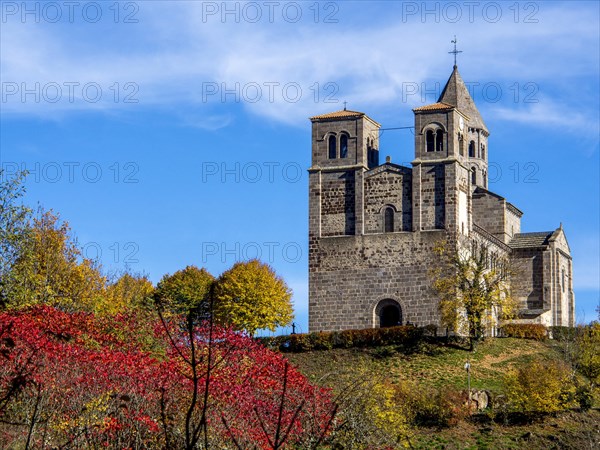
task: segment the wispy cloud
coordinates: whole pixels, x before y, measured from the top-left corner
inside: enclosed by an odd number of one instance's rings
[[[344,99],[362,109],[384,107],[399,103],[403,83],[435,79],[446,76],[450,66],[449,41],[460,24],[460,38],[465,52],[460,61],[461,69],[469,78],[502,81],[518,79],[544,82],[553,92],[560,89],[572,92],[584,77],[597,75],[598,29],[594,14],[584,15],[569,3],[541,4],[536,23],[509,20],[511,12],[505,8],[502,22],[491,23],[476,16],[472,24],[465,19],[458,24],[442,20],[434,26],[417,16],[405,21],[400,11],[388,18],[383,26],[364,20],[371,6],[365,4],[339,3],[338,23],[319,23],[306,19],[295,24],[280,20],[253,23],[207,18],[201,2],[145,2],[140,4],[139,24],[97,25],[91,24],[34,24],[15,21],[2,24],[2,60],[3,82],[16,83],[4,86],[3,113],[53,117],[57,114],[83,111],[134,111],[139,108],[179,106],[210,117],[195,124],[210,128],[228,122],[215,119],[210,110],[217,103],[239,103],[250,113],[288,124],[304,123],[305,117],[322,111],[340,108]],[[578,112],[569,115],[570,128],[574,129],[586,122],[588,114],[567,97],[564,104],[531,106],[509,114],[508,108],[498,108],[495,112],[500,118],[544,126],[558,119],[560,109]],[[33,101],[33,95],[22,97],[22,83],[30,90],[38,82],[42,101]],[[46,101],[56,93],[53,82],[63,89],[59,102]],[[70,95],[64,83],[79,83]],[[8,96],[5,89],[20,90]],[[96,85],[103,91],[97,100]],[[549,114],[550,121],[540,118]]]
[[[597,137],[600,131],[598,119],[598,112],[580,108],[575,109],[574,105],[556,102],[550,98],[544,98],[536,103],[525,104],[523,107],[515,108],[513,104],[512,107],[495,107],[489,108],[488,112],[495,118],[506,121],[538,126],[551,129],[558,127],[565,131]]]

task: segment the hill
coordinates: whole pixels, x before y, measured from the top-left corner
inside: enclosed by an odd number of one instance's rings
[[[457,346],[427,344],[418,352],[407,354],[393,346],[362,349],[337,349],[287,354],[288,359],[294,364],[313,382],[333,389],[336,395],[365,395],[358,386],[372,387],[375,379],[393,385],[411,382],[423,391],[448,390],[467,390],[467,375],[463,365],[469,360],[471,364],[471,388],[490,391],[492,399],[503,393],[503,379],[510,369],[537,359],[542,360],[555,360],[563,358],[563,344],[552,341],[538,341],[509,338],[499,338],[486,340],[471,353]],[[411,431],[407,444],[417,448],[462,449],[479,449],[556,448],[587,449],[600,448],[600,413],[596,408],[586,412],[568,411],[554,415],[541,417],[531,423],[519,423],[510,425],[491,420],[491,415],[485,412],[462,418],[448,426],[427,427],[421,426]],[[398,410],[402,408],[402,402],[396,398]]]

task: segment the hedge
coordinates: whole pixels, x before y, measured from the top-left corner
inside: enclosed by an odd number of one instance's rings
[[[505,337],[510,337],[527,339],[540,340],[545,340],[548,336],[548,332],[547,328],[543,325],[539,324],[506,324],[501,327],[502,333]]]
[[[328,350],[334,348],[373,347],[384,345],[402,345],[406,347],[414,347],[423,340],[425,329],[413,326],[398,326],[396,327],[380,328],[326,332],[320,332],[304,334],[295,334],[287,336],[267,337],[258,338],[264,345],[273,348],[278,348],[284,352],[301,352],[315,350]]]

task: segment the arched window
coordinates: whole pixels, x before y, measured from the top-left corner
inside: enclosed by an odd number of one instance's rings
[[[435,148],[435,136],[433,130],[427,130],[426,135],[426,151],[429,152],[433,152]]]
[[[328,142],[329,155],[329,159],[335,159],[336,157],[336,137],[332,135],[330,135]]]
[[[463,149],[464,143],[464,138],[462,134],[463,133],[459,133],[459,138],[458,136],[459,142],[459,152],[460,156],[464,156],[464,147]]]
[[[483,187],[486,187],[487,185],[487,172],[484,171],[482,175],[483,179]]]
[[[484,159],[485,159],[485,146],[483,143],[481,146],[481,158]]]
[[[388,206],[385,210],[384,215],[384,230],[386,233],[389,232],[393,232],[394,230],[394,212],[393,208],[389,207]]]
[[[563,293],[565,290],[565,283],[566,279],[565,274],[565,270],[563,267],[562,271],[561,280],[561,289]]]
[[[474,186],[476,183],[476,169],[474,166],[471,170],[471,182]]]
[[[475,157],[475,143],[474,141],[470,141],[469,145],[469,149],[468,151],[469,157]]]
[[[347,157],[348,149],[348,136],[344,134],[342,134],[340,138],[340,156],[341,158],[345,158]]]
[[[438,129],[436,133],[436,151],[443,151],[443,131],[440,129]]]

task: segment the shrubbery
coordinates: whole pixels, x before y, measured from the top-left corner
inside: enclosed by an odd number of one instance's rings
[[[548,335],[547,329],[544,325],[538,324],[506,324],[501,327],[502,334],[506,337],[509,337],[538,340],[541,341],[547,339]]]
[[[559,361],[539,361],[535,360],[512,370],[505,378],[506,393],[508,400],[508,410],[529,415],[541,413],[553,413],[579,405],[576,399],[576,389],[572,370],[566,364]]]
[[[578,333],[578,328],[574,327],[560,326],[553,326],[549,328],[550,334],[553,339],[559,341],[573,341],[576,337]]]
[[[187,330],[181,326],[185,321],[181,315],[162,321],[126,315],[108,317],[85,313],[69,313],[46,306],[0,313],[0,448],[162,448],[197,449],[202,434],[202,448],[233,448],[233,440],[242,448],[282,448],[269,443],[285,440],[290,447],[316,448],[320,439],[326,436],[335,411],[330,392],[313,385],[280,354],[264,348],[246,334],[202,323]]]
[[[407,349],[413,349],[424,341],[424,329],[412,326],[397,326],[399,327],[380,328],[356,330],[346,330],[337,332],[320,332],[304,334],[296,334],[285,336],[258,338],[265,345],[272,348],[278,348],[284,352],[300,352],[316,350],[328,350],[335,348],[372,347],[388,345],[401,345]]]

